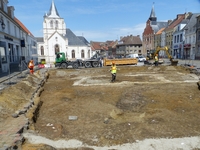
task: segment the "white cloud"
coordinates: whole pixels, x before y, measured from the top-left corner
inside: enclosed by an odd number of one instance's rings
[[[99,41],[103,42],[109,40],[119,40],[120,36],[134,35],[132,36],[140,35],[141,39],[142,38],[142,34],[146,24],[144,23],[140,24],[138,24],[132,27],[119,27],[106,30],[99,30],[95,31],[93,30],[77,31],[79,30],[73,31],[77,36],[83,36],[89,41]]]

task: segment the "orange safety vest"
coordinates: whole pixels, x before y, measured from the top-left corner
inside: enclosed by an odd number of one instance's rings
[[[34,66],[33,62],[29,62],[28,68],[33,68]]]

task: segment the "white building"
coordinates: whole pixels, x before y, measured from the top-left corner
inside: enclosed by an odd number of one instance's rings
[[[8,0],[0,0],[0,73],[5,72],[12,71],[13,68],[17,70],[21,59],[23,58],[23,60],[28,61],[32,58],[32,54],[36,54],[36,41],[34,37],[30,32],[14,15],[14,10],[15,10],[13,6],[8,6]]]
[[[172,57],[176,59],[179,59],[184,57],[185,59],[185,56],[183,46],[184,42],[185,38],[184,40],[185,31],[183,29],[186,25],[188,21],[188,20],[185,19],[174,28],[175,30],[175,32],[173,34],[173,46]]]
[[[64,19],[60,17],[58,12],[54,3],[54,1],[53,0],[50,9],[48,13],[44,15],[43,26],[43,37],[39,38],[37,38],[38,58],[40,63],[41,62],[49,63],[51,64],[55,62],[55,53],[58,52],[63,52],[65,53],[67,58],[70,59],[78,58],[85,59],[90,58],[92,53],[91,48],[89,43],[84,37],[80,36],[76,36],[70,29],[66,28],[66,25]]]
[[[185,35],[184,50],[189,58],[193,60],[194,58],[195,60],[195,52],[196,36],[196,28],[197,20],[196,18],[199,14],[200,16],[200,13],[196,13],[192,14],[192,15],[188,23],[185,27],[184,29],[185,31]]]

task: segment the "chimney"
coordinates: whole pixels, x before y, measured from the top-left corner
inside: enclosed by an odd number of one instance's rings
[[[168,20],[168,25],[171,24],[172,20]]]
[[[9,6],[8,9],[8,14],[13,20],[14,18],[14,10],[15,10],[13,6]]]

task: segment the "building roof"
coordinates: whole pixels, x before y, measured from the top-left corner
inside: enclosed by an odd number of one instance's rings
[[[196,13],[192,14],[192,15],[189,21],[185,27],[183,28],[185,29],[192,28],[196,25],[197,19],[196,18],[199,14],[200,16],[200,13]]]
[[[154,25],[151,24],[151,26],[154,31],[154,33],[156,33],[161,29],[167,27],[168,23],[169,22],[156,22],[156,24]]]
[[[14,18],[15,22],[29,35],[33,36],[34,37],[32,33],[26,28],[24,24],[15,17]]]
[[[156,34],[157,35],[162,34],[162,32],[163,32],[165,28],[161,28]]]
[[[43,37],[36,37],[37,42],[42,42],[40,43],[44,42],[44,41]]]
[[[156,18],[154,7],[154,6],[153,4],[152,9],[150,14],[150,18]]]
[[[140,36],[136,36],[130,35],[131,36],[127,36],[122,38],[121,39],[118,44],[119,45],[142,45],[142,40],[141,42]]]
[[[184,18],[185,20],[185,14],[178,14],[176,18],[177,19],[175,19],[167,26],[165,30],[171,29],[178,25]]]
[[[67,28],[66,31],[65,39],[66,37],[68,40],[68,45],[71,46],[88,46],[88,41],[85,39],[84,41],[82,36],[82,38],[80,38],[74,34],[71,30]]]
[[[91,41],[90,44],[91,44],[91,48],[93,51],[96,50],[105,50],[106,51],[110,48],[116,48],[116,46],[118,42],[117,41],[113,41],[99,42]]]
[[[48,16],[50,18],[60,18],[59,14],[53,0],[52,1],[52,3],[50,8],[48,14],[45,15]]]
[[[86,37],[81,36],[77,36],[81,41],[88,45],[91,44],[84,38]]]

